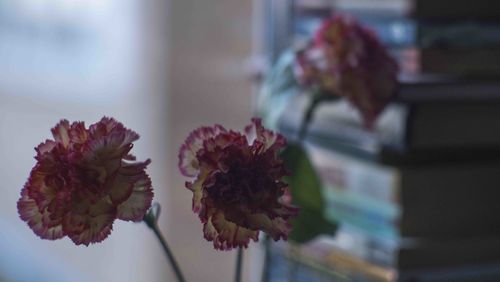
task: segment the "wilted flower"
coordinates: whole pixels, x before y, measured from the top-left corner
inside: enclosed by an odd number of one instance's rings
[[[329,19],[325,20],[315,35],[314,41],[304,50],[298,52],[296,60],[296,74],[298,79],[303,85],[317,87],[321,91],[346,98],[359,109],[365,121],[366,125],[371,126],[380,112],[382,111],[393,95],[397,81],[398,66],[372,32],[366,29],[350,18],[337,15]]]
[[[67,120],[62,120],[52,130],[54,140],[47,140],[36,148],[37,154],[35,158],[37,162],[32,170],[28,180],[21,192],[21,197],[17,204],[20,216],[40,238],[54,240],[67,236],[76,244],[88,244],[103,241],[111,232],[114,219],[130,221],[141,221],[151,204],[153,194],[150,179],[144,170],[150,161],[134,162],[135,157],[129,154],[133,142],[140,138],[138,134],[125,128],[122,124],[111,118],[105,117],[87,129],[83,122],[75,122],[70,125]]]
[[[203,224],[204,235],[206,239],[213,242],[216,249],[227,250],[237,247],[247,247],[250,240],[258,241],[259,230],[267,233],[275,240],[286,239],[291,227],[288,220],[297,214],[298,209],[285,202],[287,186],[281,179],[287,174],[283,162],[278,156],[279,152],[285,145],[286,141],[284,137],[263,128],[260,119],[253,119],[251,124],[245,128],[245,134],[227,130],[219,125],[211,127],[202,127],[191,132],[179,151],[179,167],[183,175],[196,178],[191,182],[186,182],[186,187],[193,192],[192,209],[198,215]]]

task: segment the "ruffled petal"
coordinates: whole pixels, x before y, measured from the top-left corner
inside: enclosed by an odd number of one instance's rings
[[[277,217],[271,220],[267,215],[263,214],[253,214],[247,216],[247,222],[248,228],[257,230],[259,229],[268,234],[276,241],[282,239],[286,240],[291,229],[291,224],[281,217]]]
[[[218,241],[216,240],[218,236],[218,233],[214,226],[213,226],[211,218],[208,218],[211,220],[208,220],[204,223],[203,228],[204,238],[209,241],[214,242],[214,247],[215,245],[216,249],[221,249],[215,244],[218,244]]]
[[[37,205],[35,200],[30,198],[25,187],[21,192],[21,197],[17,204],[18,212],[22,220],[26,222],[36,235],[43,239],[53,240],[62,238],[65,235],[62,228],[62,218],[56,218],[45,208],[42,213]]]
[[[253,118],[251,124],[245,127],[245,133],[247,137],[249,145],[253,144],[257,141],[262,143],[263,145],[262,149],[263,151],[267,150],[276,144],[279,148],[284,147],[286,143],[286,139],[282,135],[271,131],[266,129],[262,126],[262,122],[260,118]]]
[[[146,190],[141,187],[147,185],[150,190],[151,186],[151,182],[148,176],[145,171],[146,168],[151,162],[150,158],[144,162],[132,163],[122,162],[122,166],[118,170],[115,176],[112,180],[112,184],[108,184],[109,188],[109,194],[112,201],[116,205],[120,204],[126,200],[131,196],[132,192],[136,190],[141,191]]]
[[[203,142],[208,139],[212,138],[218,135],[223,132],[226,132],[226,129],[219,125],[216,125],[212,127],[202,127],[195,130],[190,133],[185,142],[181,147],[179,152],[178,159],[178,165],[180,170],[183,175],[190,177],[194,177],[198,174],[199,170],[199,164],[196,155],[203,146]]]
[[[64,185],[64,180],[57,175],[48,175],[43,172],[43,167],[36,165],[33,169],[27,182],[24,189],[31,199],[35,200],[37,204],[40,209],[44,209],[48,208],[51,204],[58,196],[59,190],[61,190],[61,186]]]
[[[88,209],[86,213],[71,212],[66,215],[63,221],[63,230],[77,246],[81,244],[88,246],[91,243],[95,243],[100,242],[106,238],[111,232],[113,223],[116,217],[116,209],[107,198],[102,198],[97,203],[92,205],[87,202]]]
[[[186,188],[187,188],[193,192],[192,205],[192,209],[194,212],[199,214],[201,212],[203,205],[202,206],[203,190],[203,186],[208,177],[210,173],[210,171],[205,169],[202,169],[201,173],[200,173],[195,181],[191,183],[192,182],[186,182],[185,184]]]
[[[87,145],[84,149],[83,154],[84,154],[84,158],[88,158],[94,162],[110,160],[115,159],[120,159],[126,156],[132,147],[132,143],[125,140],[130,138],[126,136],[126,132],[115,132],[115,133],[108,135],[98,139],[94,139],[87,143]]]
[[[125,128],[122,123],[119,122],[112,118],[103,117],[100,121],[94,124],[89,127],[89,133],[92,139],[98,139],[111,134],[119,132],[123,133],[124,138],[123,139],[123,143],[131,143],[139,139],[139,135],[133,131]]]
[[[109,187],[109,195],[111,200],[113,204],[118,205],[124,202],[130,197],[133,192],[134,185],[137,180],[132,177],[126,175],[120,174],[120,169],[119,169],[116,176],[114,177],[113,182]]]
[[[107,214],[103,214],[95,217],[90,217],[82,215],[79,215],[68,217],[69,218],[66,224],[72,226],[78,226],[82,231],[69,233],[68,236],[76,245],[82,245],[82,244],[87,246],[92,243],[97,243],[102,241],[107,238],[110,234],[112,230],[112,226],[114,219],[112,215]]]
[[[114,174],[121,166],[123,158],[127,156],[133,145],[129,141],[131,137],[127,135],[131,132],[123,131],[115,132],[97,139],[93,139],[86,143],[82,153],[82,157],[76,155],[74,162],[83,159],[84,166],[88,167],[97,171],[103,179]],[[100,171],[100,168],[104,168],[105,174]]]
[[[213,241],[214,247],[219,250],[230,250],[234,248],[242,247],[247,248],[248,244],[251,239],[256,242],[258,238],[259,231],[250,230],[246,228],[237,225],[225,219],[223,212],[218,212],[212,215],[204,226],[204,237],[209,241]]]
[[[124,155],[123,160],[131,161],[135,161],[136,159],[136,157],[134,155],[130,154],[129,154],[125,156]]]
[[[143,182],[136,184],[136,185],[132,193],[128,199],[123,203],[118,206],[118,210],[117,217],[122,220],[138,222],[141,221],[151,205],[154,194],[151,188],[150,184],[142,183]]]
[[[152,183],[148,175],[145,173],[144,168],[149,164],[149,160],[138,165],[137,164],[122,168],[120,174],[128,177],[129,181],[133,181],[132,193],[127,197],[125,201],[118,206],[117,211],[117,218],[128,221],[133,221],[137,222],[142,220],[148,209],[150,208],[153,197]],[[136,172],[137,169],[141,169],[139,173]]]
[[[61,144],[66,148],[69,146],[70,142],[70,133],[69,135],[70,125],[68,121],[69,120],[63,119],[53,128],[51,129],[54,139],[57,143]]]
[[[298,214],[300,209],[298,207],[286,204],[283,204],[276,208],[274,208],[270,210],[268,210],[268,214],[272,220],[275,217],[280,217],[286,220],[297,215]]]
[[[84,122],[73,122],[70,129],[69,134],[70,140],[72,144],[82,144],[87,141],[88,135],[87,130],[86,130]]]
[[[37,153],[37,159],[40,158],[41,158],[46,154],[52,151],[57,144],[57,143],[51,140],[46,140],[46,141],[38,145],[35,149]]]

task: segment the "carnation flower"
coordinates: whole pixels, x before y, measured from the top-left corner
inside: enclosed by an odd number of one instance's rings
[[[337,15],[329,19],[325,20],[316,33],[314,40],[309,47],[297,54],[296,65],[296,75],[301,84],[311,87],[316,87],[321,91],[340,96],[345,97],[359,109],[367,126],[371,126],[379,114],[393,96],[397,81],[398,66],[372,32],[364,28],[350,18]]]
[[[186,187],[193,192],[192,209],[199,217],[203,225],[204,237],[209,241],[213,241],[214,247],[220,250],[228,250],[238,247],[247,247],[250,239],[257,241],[260,230],[267,233],[275,240],[286,239],[291,227],[288,221],[298,213],[298,209],[284,201],[288,188],[281,178],[287,174],[283,161],[279,157],[279,152],[285,145],[286,141],[284,137],[263,128],[260,119],[253,119],[251,124],[245,128],[245,134],[227,130],[219,125],[198,128],[189,135],[179,152],[179,167],[183,175],[194,178],[193,182],[186,182]]]
[[[32,170],[28,180],[21,192],[21,197],[17,204],[19,215],[40,238],[54,240],[67,236],[77,245],[95,243],[104,240],[111,232],[114,220],[119,219],[127,221],[141,221],[151,204],[153,193],[150,179],[145,170],[150,161],[134,162],[135,157],[129,154],[133,142],[140,138],[138,134],[125,128],[122,124],[111,118],[105,117],[87,129],[82,121],[70,124],[67,120],[62,120],[52,130],[54,140],[47,140],[36,148],[36,164]]]

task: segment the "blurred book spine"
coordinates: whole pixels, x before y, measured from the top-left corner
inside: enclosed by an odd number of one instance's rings
[[[382,266],[364,259],[347,251],[338,248],[328,239],[320,238],[311,243],[301,246],[277,244],[272,244],[270,266],[271,272],[270,281],[295,281],[308,282],[339,281],[384,282],[402,281],[407,282],[419,281],[424,282],[468,282],[472,281],[491,282],[497,281],[500,276],[500,262],[495,262],[464,264],[459,266],[427,267],[415,269],[400,269],[396,267]]]
[[[356,109],[343,100],[325,104],[318,108],[310,125],[305,143],[323,184],[327,218],[340,223],[340,232],[319,243],[300,247],[286,245],[274,255],[283,261],[274,269],[288,273],[281,280],[286,281],[298,273],[301,281],[500,281],[500,225],[497,216],[500,212],[497,200],[500,196],[500,133],[500,93],[500,9],[500,1],[480,0],[474,2],[449,0],[295,0],[291,35],[299,42],[310,40],[323,19],[336,12],[350,14],[368,28],[373,30],[399,62],[402,72],[395,97],[379,118],[373,130],[366,130]],[[309,101],[306,94],[290,101],[279,123],[279,130],[291,139],[295,137]]]
[[[337,12],[351,15],[368,28],[372,30],[391,51],[400,64],[402,71],[406,73],[422,73],[453,74],[468,76],[500,77],[500,54],[498,50],[500,45],[500,2],[483,0],[473,4],[467,1],[397,0],[381,0],[377,1],[365,0],[303,0],[298,1],[296,11],[298,15],[293,24],[296,40],[301,41],[311,36],[317,28],[323,18]]]
[[[451,238],[459,237],[500,235],[500,229],[495,214],[500,213],[500,208],[492,199],[500,198],[500,193],[495,184],[500,182],[500,176],[496,172],[500,167],[500,161],[457,164],[447,164],[392,166],[357,159],[333,150],[311,145],[309,151],[314,164],[323,181],[324,193],[327,204],[326,215],[333,220],[350,224],[380,238],[396,240],[400,237]]]
[[[371,0],[296,0],[296,5],[299,10],[304,11],[332,10],[347,13],[363,14],[383,16],[394,16],[436,20],[455,20],[460,19],[483,20],[497,20],[500,16],[500,4],[498,1],[484,0],[479,0],[472,2],[468,1],[446,0],[441,0],[437,1],[431,0],[379,0],[375,1]]]

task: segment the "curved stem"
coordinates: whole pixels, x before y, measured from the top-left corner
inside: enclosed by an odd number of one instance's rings
[[[157,221],[155,217],[150,213],[148,213],[144,218],[143,220],[149,228],[153,230],[154,233],[160,242],[167,257],[174,271],[177,278],[177,281],[181,282],[185,282],[187,280],[185,280],[181,271],[166,241],[157,224]]]
[[[240,282],[241,281],[242,265],[242,259],[243,249],[240,247],[239,247],[237,252],[236,265],[235,273],[235,277],[234,281],[236,282]]]
[[[322,99],[316,95],[314,95],[307,109],[298,132],[298,141],[300,142],[304,141],[304,140],[306,136],[308,127],[312,120],[314,112],[316,108],[319,104]]]
[[[319,90],[314,90],[311,96],[311,100],[306,111],[298,132],[298,142],[301,143],[303,142],[306,136],[308,127],[312,121],[314,113],[318,105],[323,102],[328,101],[335,101],[341,98],[333,93],[326,93]]]

